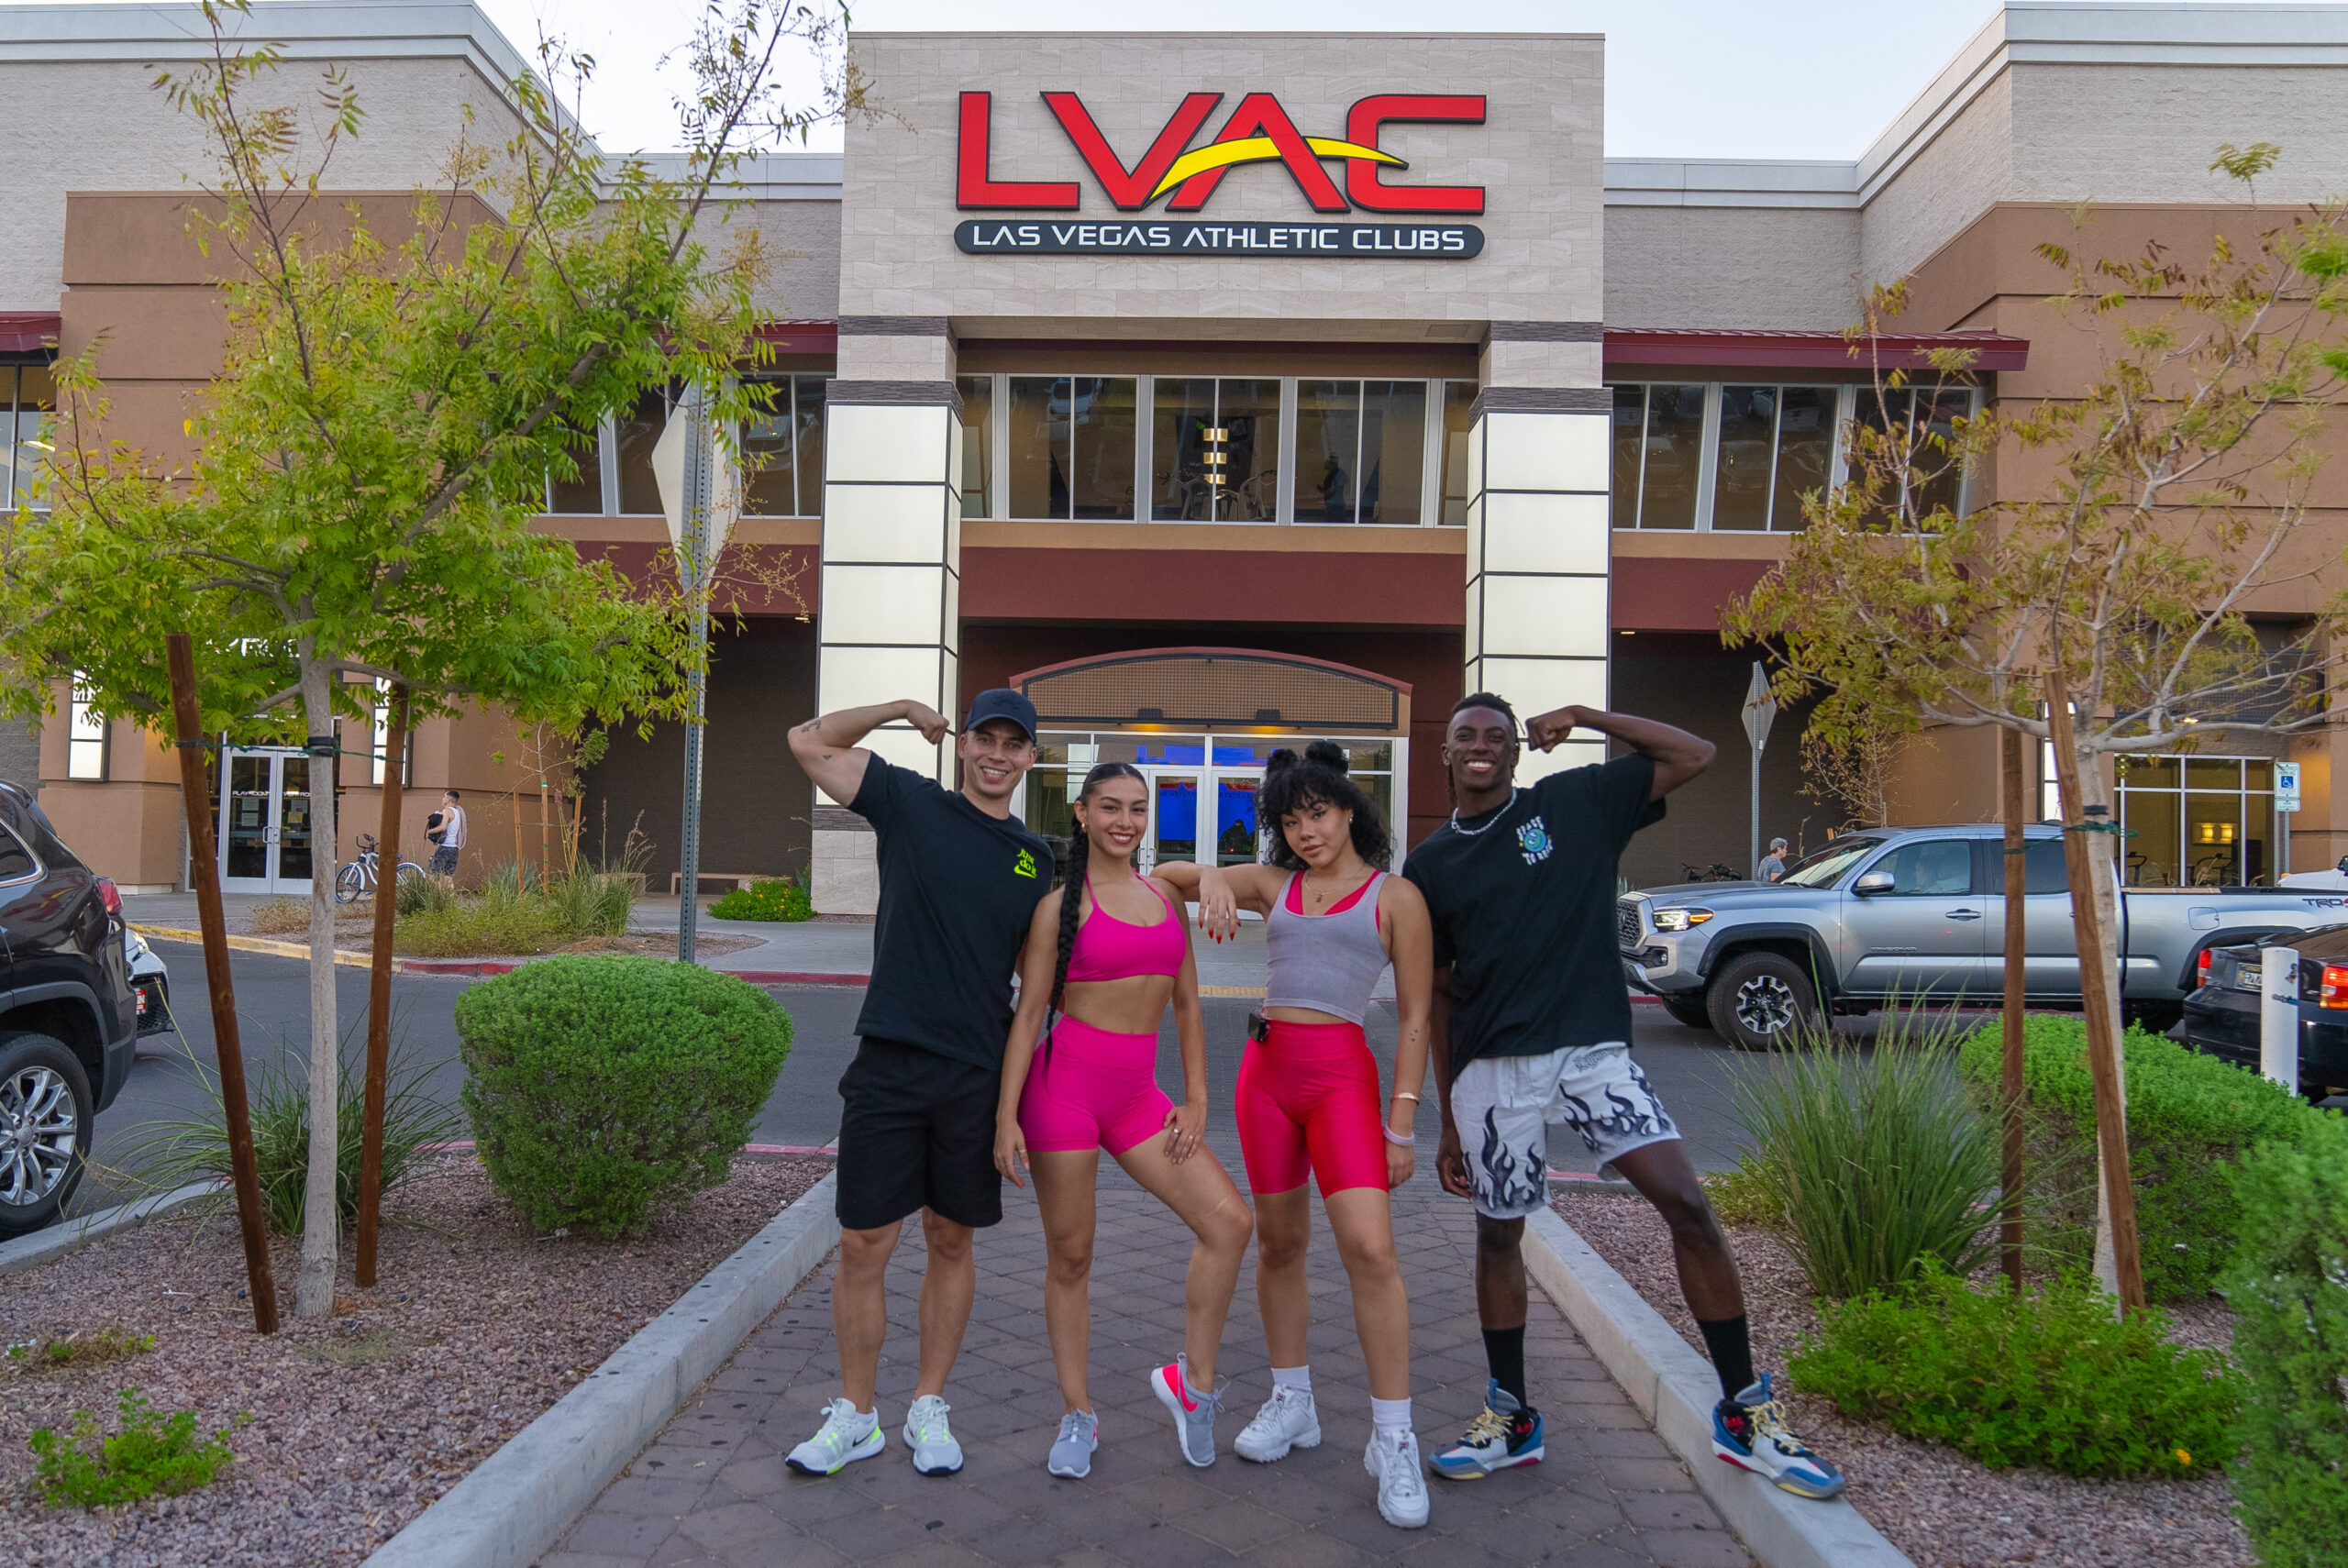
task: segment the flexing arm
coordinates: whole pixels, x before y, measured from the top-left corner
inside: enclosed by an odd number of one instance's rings
[[[925,740],[935,745],[948,732],[947,721],[934,709],[914,699],[903,699],[893,702],[839,711],[814,718],[792,729],[788,737],[792,751],[808,776],[824,793],[843,803],[852,803],[860,790],[871,754],[858,745],[868,734],[884,724],[902,720],[911,721]]]
[[[1183,1163],[1202,1145],[1208,1097],[1203,1021],[1193,953],[1184,926],[1185,955],[1171,996],[1184,1085],[1184,1099],[1167,1116],[1168,1152],[1175,1164]],[[1171,884],[1161,878],[1159,884],[1172,890]]]
[[[1394,1069],[1394,1098],[1389,1108],[1389,1128],[1398,1135],[1412,1136],[1419,1100],[1426,1087],[1433,979],[1431,920],[1418,888],[1401,878],[1386,878],[1380,890],[1380,913],[1386,917],[1387,944],[1395,977],[1399,1026]],[[1390,1189],[1408,1180],[1414,1167],[1414,1150],[1389,1142]]]
[[[1715,758],[1716,747],[1709,741],[1660,722],[1576,705],[1568,705],[1530,720],[1526,725],[1527,741],[1538,751],[1548,752],[1578,728],[1590,730],[1624,743],[1633,752],[1653,759],[1656,767],[1650,800],[1659,800],[1705,771]]]
[[[995,1162],[999,1170],[1015,1185],[1024,1187],[1019,1173],[1026,1167],[1027,1154],[1016,1111],[1036,1052],[1057,969],[1059,910],[1064,890],[1047,895],[1036,906],[1020,959],[1020,999],[1006,1042],[999,1101]]]

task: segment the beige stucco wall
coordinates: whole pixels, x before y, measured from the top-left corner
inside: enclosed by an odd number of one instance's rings
[[[1157,323],[1230,322],[1234,331],[1260,337],[1268,321],[1298,337],[1294,324],[1597,320],[1600,314],[1602,40],[1593,36],[1067,35],[864,33],[852,50],[887,117],[847,131],[840,311],[844,316],[946,316],[991,329],[1076,330],[1114,320],[1121,336],[1150,336]],[[1210,139],[1249,90],[1271,89],[1303,135],[1342,137],[1347,107],[1365,95],[1396,92],[1486,94],[1484,126],[1387,126],[1381,145],[1412,164],[1397,181],[1484,185],[1483,254],[1465,262],[1230,258],[963,256],[953,244],[958,101],[963,89],[992,93],[993,178],[1081,182],[1084,219],[1119,217],[1038,94],[1077,89],[1113,149],[1130,164],[1145,151],[1188,91],[1224,93],[1199,139]],[[1283,167],[1269,162],[1232,169],[1199,221],[1312,218]],[[1364,221],[1409,222],[1400,215],[1362,214]]]
[[[1838,329],[1851,320],[1859,256],[1860,214],[1855,209],[1611,204],[1606,212],[1605,323],[1615,328],[1700,328]]]

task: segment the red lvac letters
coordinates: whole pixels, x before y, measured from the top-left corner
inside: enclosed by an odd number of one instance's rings
[[[1382,213],[1440,213],[1476,215],[1485,211],[1485,192],[1479,186],[1389,186],[1382,182],[1383,166],[1360,159],[1347,160],[1346,193],[1356,208]],[[1380,94],[1365,98],[1353,105],[1346,118],[1346,139],[1365,147],[1378,148],[1380,127],[1389,122],[1482,124],[1486,116],[1486,98],[1480,95]]]
[[[991,93],[965,92],[960,94],[957,179],[957,204],[964,209],[1024,208],[1034,210],[1076,210],[1080,204],[1080,187],[1076,182],[994,182],[989,177],[990,149]]]
[[[1102,189],[1120,211],[1144,210],[1156,186],[1190,142],[1223,94],[1198,91],[1187,95],[1138,163],[1128,172],[1074,92],[1047,92],[1041,94]]]
[[[1223,143],[1260,136],[1268,138],[1313,210],[1324,213],[1345,213],[1351,209],[1300,133],[1270,93],[1252,93],[1245,96],[1214,142]],[[1195,175],[1176,188],[1168,206],[1172,213],[1199,211],[1227,171],[1227,166]]]

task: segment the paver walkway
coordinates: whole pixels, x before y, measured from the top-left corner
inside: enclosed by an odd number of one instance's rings
[[[1032,1194],[1006,1188],[1006,1222],[978,1240],[979,1295],[969,1336],[947,1392],[967,1465],[950,1479],[917,1475],[898,1434],[915,1379],[914,1330],[921,1251],[914,1223],[890,1275],[891,1335],[879,1383],[886,1451],[824,1480],[789,1473],[781,1456],[814,1430],[836,1386],[826,1265],[775,1314],[571,1531],[540,1568],[633,1568],[674,1564],[814,1568],[835,1564],[1180,1568],[1238,1562],[1299,1568],[1391,1562],[1445,1566],[1548,1563],[1581,1568],[1744,1568],[1750,1561],[1634,1407],[1536,1288],[1526,1341],[1530,1385],[1548,1420],[1546,1462],[1467,1485],[1431,1480],[1433,1522],[1424,1531],[1397,1531],[1380,1519],[1361,1456],[1369,1432],[1368,1397],[1345,1278],[1319,1214],[1310,1271],[1315,1312],[1311,1344],[1324,1443],[1267,1467],[1236,1459],[1228,1446],[1270,1387],[1250,1268],[1243,1275],[1222,1357],[1233,1412],[1218,1423],[1219,1460],[1205,1471],[1187,1467],[1145,1376],[1180,1347],[1189,1231],[1105,1162],[1092,1291],[1091,1363],[1102,1446],[1087,1480],[1056,1480],[1042,1466],[1061,1411],[1042,1325],[1043,1246]],[[1471,1288],[1472,1229],[1465,1206],[1443,1196],[1423,1172],[1397,1197],[1398,1241],[1412,1300],[1416,1414],[1423,1447],[1455,1437],[1480,1406],[1486,1375]]]

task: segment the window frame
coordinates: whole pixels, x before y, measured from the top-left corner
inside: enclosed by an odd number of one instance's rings
[[[78,670],[69,685],[67,734],[67,779],[75,781],[107,782],[109,778],[109,724],[90,712],[94,705]],[[95,759],[85,771],[83,759],[94,747]]]

